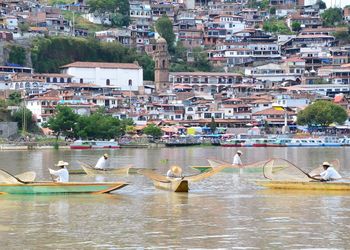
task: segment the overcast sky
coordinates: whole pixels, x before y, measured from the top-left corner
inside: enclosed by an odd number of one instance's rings
[[[336,3],[336,7],[343,7],[347,5],[350,5],[350,0],[322,0],[326,3],[327,7],[327,8],[333,6],[333,8]]]

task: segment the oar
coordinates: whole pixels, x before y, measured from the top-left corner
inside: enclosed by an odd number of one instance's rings
[[[4,181],[10,184],[14,184],[18,183],[27,184],[32,183],[30,182],[24,181],[13,175],[2,169],[0,169],[0,175]]]

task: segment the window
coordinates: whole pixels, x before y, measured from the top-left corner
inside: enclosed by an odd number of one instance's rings
[[[80,79],[80,83],[83,83],[83,79],[81,77]]]
[[[212,117],[211,113],[204,113],[204,118],[211,118]]]
[[[107,79],[106,81],[106,85],[109,86],[110,84],[110,79]]]
[[[54,84],[55,83],[57,83],[57,78],[55,76],[53,79]]]
[[[64,78],[61,77],[60,79],[60,83],[64,83]]]
[[[175,119],[181,119],[181,115],[177,115],[176,114]]]

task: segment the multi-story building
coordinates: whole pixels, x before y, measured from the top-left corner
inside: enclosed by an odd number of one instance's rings
[[[233,73],[213,72],[169,72],[169,82],[173,84],[179,84],[179,83],[188,85],[192,87],[195,91],[200,91],[210,93],[217,93],[224,89],[229,88],[236,84],[240,83],[242,80],[242,75]]]

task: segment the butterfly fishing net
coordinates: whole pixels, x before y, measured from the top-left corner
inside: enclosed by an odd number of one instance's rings
[[[310,180],[305,172],[304,172],[298,167],[292,163],[284,159],[278,159],[280,158],[276,159],[272,159],[266,162],[263,167],[263,174],[265,178],[276,181],[308,181]]]

